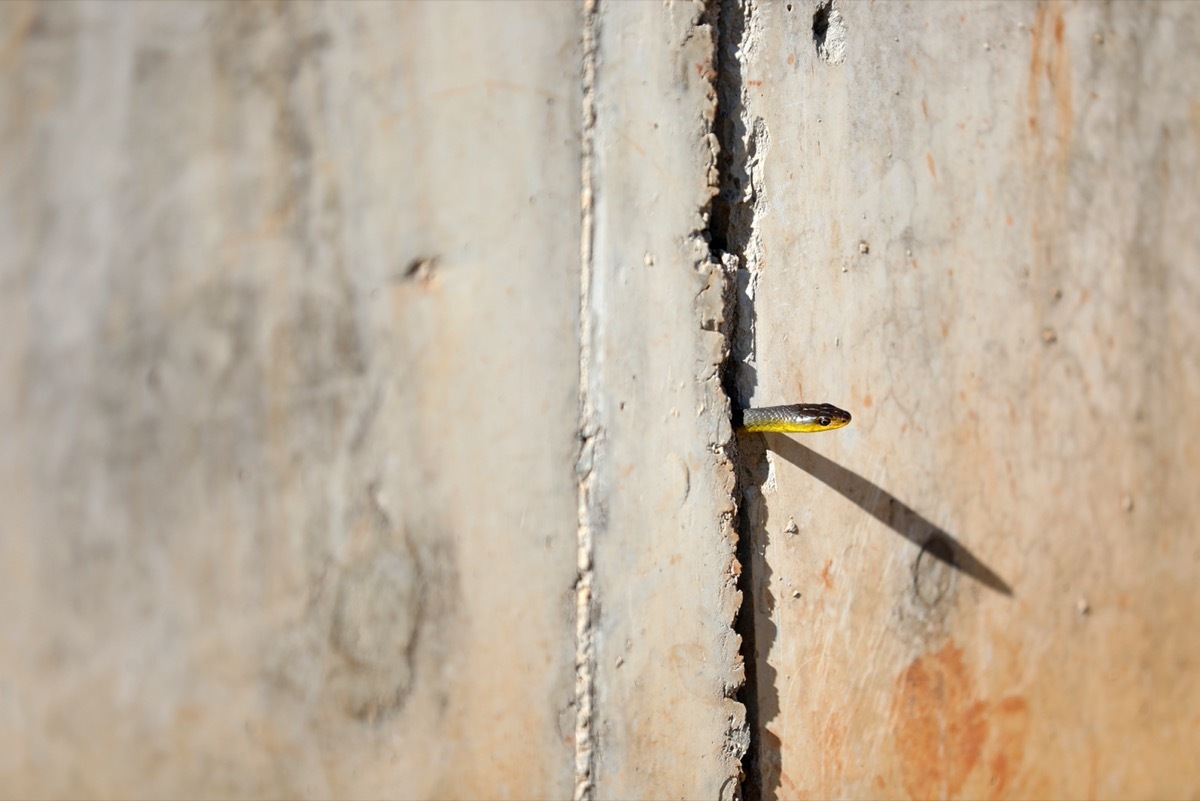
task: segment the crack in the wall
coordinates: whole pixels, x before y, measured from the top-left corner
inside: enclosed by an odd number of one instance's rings
[[[755,295],[758,281],[760,245],[757,234],[758,190],[762,181],[762,161],[768,140],[764,123],[749,115],[743,72],[744,59],[754,43],[754,0],[715,0],[717,43],[716,70],[717,109],[714,127],[721,151],[718,164],[719,192],[713,203],[709,232],[713,260],[722,264],[726,277],[726,331],[729,355],[722,371],[722,384],[735,409],[745,409],[752,400],[757,381],[755,362]],[[735,627],[741,638],[741,652],[745,679],[737,699],[745,706],[748,742],[743,758],[741,798],[756,799],[763,797],[759,768],[761,725],[756,639],[755,587],[762,582],[755,577],[753,521],[760,514],[761,496],[751,490],[762,485],[759,474],[767,461],[761,448],[739,448],[735,433],[730,455],[736,469],[732,500],[736,508],[737,556],[741,569],[742,604]]]
[[[756,385],[755,354],[756,321],[754,303],[758,282],[761,247],[758,231],[759,194],[763,181],[763,162],[770,140],[764,121],[750,116],[741,66],[754,42],[754,6],[750,0],[720,0],[717,78],[718,106],[715,128],[720,143],[719,192],[713,203],[710,238],[719,260],[730,266],[736,289],[735,319],[731,328],[730,346],[732,357],[725,387],[735,402],[749,402]]]
[[[594,511],[592,499],[596,453],[604,434],[599,427],[591,389],[595,339],[595,318],[592,310],[594,215],[593,183],[596,107],[595,97],[599,16],[597,0],[586,0],[583,11],[582,114],[581,126],[580,363],[579,386],[580,410],[580,450],[576,470],[578,483],[577,572],[575,587],[576,613],[574,771],[574,801],[589,801],[594,795],[594,719],[595,683],[594,668],[595,626],[593,597]]]

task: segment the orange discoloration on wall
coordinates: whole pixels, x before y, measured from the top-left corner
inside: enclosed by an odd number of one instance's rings
[[[837,790],[839,778],[844,774],[843,755],[846,733],[846,729],[839,714],[834,711],[826,720],[822,728],[819,740],[820,746],[820,797],[828,797]]]
[[[995,732],[990,741],[989,755],[987,765],[990,772],[988,792],[989,799],[999,799],[1008,797],[1012,779],[1021,766],[1030,722],[1029,703],[1023,698],[1009,695],[996,703],[988,719],[995,727]]]
[[[999,799],[1028,794],[1030,787],[1016,785],[1022,769],[1032,716],[1028,700],[1020,696],[1005,696],[995,702],[978,696],[973,669],[966,664],[962,648],[951,641],[939,650],[916,658],[896,679],[891,707],[895,748],[901,782],[911,798],[975,796]]]
[[[895,684],[892,706],[895,743],[903,785],[912,798],[950,797],[959,794],[968,775],[979,761],[988,729],[985,702],[975,698],[974,680],[964,664],[962,649],[950,642],[939,651],[919,657],[900,674]]]
[[[1043,80],[1048,86],[1053,102],[1054,128],[1058,142],[1057,157],[1061,168],[1065,170],[1065,159],[1072,133],[1074,114],[1073,110],[1069,48],[1064,43],[1065,22],[1062,7],[1056,4],[1038,6],[1034,24],[1030,28],[1030,63],[1028,77],[1029,128],[1035,134],[1039,126],[1039,119],[1043,112],[1041,95]],[[1035,149],[1036,163],[1040,162],[1041,148],[1039,144]],[[1045,35],[1052,30],[1051,38]]]
[[[830,572],[832,563],[832,559],[828,559],[824,564],[819,577],[826,589],[833,589],[833,584],[831,574]]]

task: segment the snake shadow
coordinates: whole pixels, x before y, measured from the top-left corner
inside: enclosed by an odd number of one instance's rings
[[[1012,597],[1014,591],[1002,578],[948,532],[912,509],[881,487],[782,434],[738,434],[739,530],[743,535],[738,547],[738,557],[742,565],[744,605],[736,626],[744,641],[746,679],[739,698],[745,704],[751,739],[741,797],[747,801],[774,801],[780,797],[783,774],[782,742],[769,726],[781,713],[777,671],[769,657],[779,632],[773,616],[777,600],[770,591],[772,570],[765,556],[770,544],[768,521],[770,510],[762,491],[768,472],[765,450],[770,450],[842,495],[920,549],[922,554],[931,556],[1004,596]]]
[[[918,513],[879,486],[786,436],[769,434],[767,442],[770,450],[831,488],[928,554],[1001,594],[1012,597],[1012,589],[1001,577],[946,531]]]

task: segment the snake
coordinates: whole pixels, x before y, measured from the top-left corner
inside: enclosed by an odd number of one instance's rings
[[[745,409],[735,414],[735,426],[747,432],[803,433],[837,429],[845,426],[851,422],[851,414],[828,403],[819,404],[795,404]]]

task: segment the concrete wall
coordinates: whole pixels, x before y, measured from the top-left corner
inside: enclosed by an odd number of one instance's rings
[[[0,4],[0,795],[7,797],[403,797],[662,798],[1195,796],[1197,598],[1200,359],[1200,48],[1191,4],[729,3],[465,4]],[[850,428],[814,437],[732,436],[727,389],[738,403],[835,402],[855,414]]]
[[[726,72],[723,98],[743,101],[734,116],[749,167],[730,243],[743,259],[754,294],[740,344],[742,400],[763,404],[801,400],[834,402],[855,414],[851,427],[828,435],[746,437],[742,447],[755,619],[751,717],[757,731],[751,791],[766,797],[1194,797],[1200,790],[1194,764],[1200,708],[1197,570],[1200,566],[1200,446],[1200,151],[1200,9],[1191,4],[845,3],[759,3],[726,25],[739,70]]]
[[[724,357],[722,276],[701,236],[712,191],[713,37],[696,4],[591,8],[575,4],[60,4],[0,7],[0,381],[0,601],[6,628],[0,644],[0,794],[15,797],[407,797],[732,796],[745,743],[737,636],[729,413],[717,371]]]
[[[580,181],[580,9],[402,5],[118,4],[4,5],[2,249],[3,501],[0,786],[11,797],[366,797],[570,796],[573,784]]]

